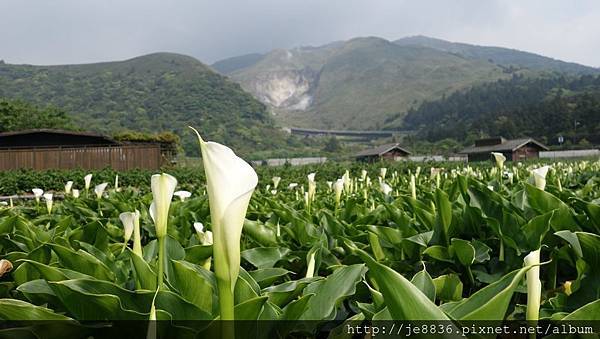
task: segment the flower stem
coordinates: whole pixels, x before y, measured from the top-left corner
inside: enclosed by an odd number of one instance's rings
[[[219,301],[221,320],[234,320],[234,296],[231,290],[230,283],[219,278],[217,281],[219,293]]]
[[[164,264],[165,247],[165,244],[164,237],[159,237],[158,240],[158,281],[157,285],[159,289],[162,289],[163,287]]]

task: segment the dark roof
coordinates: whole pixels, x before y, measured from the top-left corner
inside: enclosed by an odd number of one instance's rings
[[[364,150],[360,152],[355,155],[357,157],[376,156],[380,156],[392,150],[397,149],[406,154],[411,154],[410,152],[405,149],[401,148],[399,143],[392,143],[390,144],[386,144],[370,149]]]
[[[57,129],[32,129],[28,130],[14,131],[0,133],[0,147],[33,147],[83,145],[114,145],[120,143],[111,138],[97,133],[61,130]]]
[[[493,145],[481,146],[473,146],[463,149],[460,153],[464,154],[467,153],[482,153],[497,152],[508,151],[512,152],[528,144],[533,144],[542,150],[549,150],[546,146],[532,138],[521,138],[519,139],[503,140],[503,142],[498,144]]]

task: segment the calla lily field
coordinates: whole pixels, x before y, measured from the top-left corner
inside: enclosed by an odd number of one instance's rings
[[[271,320],[328,322],[394,320],[416,321],[519,320],[600,320],[600,160],[543,163],[507,161],[501,154],[490,154],[490,162],[480,164],[424,163],[403,162],[328,164],[288,168],[253,168],[227,146],[198,138],[204,166],[192,169],[166,169],[158,173],[137,172],[135,181],[126,173],[119,173],[119,180],[96,173],[71,172],[76,176],[48,188],[39,183],[25,190],[35,193],[35,200],[16,200],[13,205],[0,205],[0,319],[97,321],[154,319],[170,321]],[[315,334],[311,329],[289,327],[289,333]]]

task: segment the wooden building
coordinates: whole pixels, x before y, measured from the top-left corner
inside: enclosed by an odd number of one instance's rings
[[[399,143],[392,143],[383,145],[370,149],[364,150],[356,154],[355,157],[358,161],[373,162],[380,160],[396,160],[407,157],[410,153],[410,152],[402,148]]]
[[[118,170],[141,169],[158,169],[169,162],[172,154],[169,150],[165,150],[160,143],[137,143],[119,142],[108,137],[93,133],[43,129],[0,133],[0,170],[29,169],[39,170],[50,169],[100,169],[108,167]]]
[[[473,146],[466,148],[459,153],[466,154],[469,162],[476,161],[487,161],[492,159],[491,153],[494,152],[502,153],[508,161],[519,161],[529,159],[534,159],[539,158],[539,152],[549,150],[546,146],[539,142],[531,138],[512,139],[508,140],[501,137],[496,137],[492,138],[489,138],[477,140]]]

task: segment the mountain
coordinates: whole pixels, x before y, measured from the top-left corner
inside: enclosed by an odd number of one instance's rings
[[[442,40],[424,37],[413,37],[401,39],[393,42],[374,37],[367,37],[341,41],[318,47],[304,47],[274,50],[265,54],[226,59],[211,66],[238,83],[271,109],[280,123],[287,126],[332,129],[377,129],[404,128],[403,119],[409,109],[418,107],[422,102],[439,99],[446,95],[481,84],[502,79],[510,79],[513,74],[525,74],[537,77],[540,73],[557,72],[575,75],[599,73],[598,69],[560,61],[525,52],[495,47],[485,47],[453,43]]]
[[[469,141],[484,136],[502,135],[509,138],[526,137],[535,137],[544,142],[555,143],[558,136],[562,136],[569,142],[600,144],[600,76],[586,75],[575,78],[560,76],[533,78],[515,76],[508,80],[502,80],[475,87],[466,91],[458,92],[441,99],[423,103],[419,108],[409,110],[404,122],[407,127],[418,131],[417,138],[432,141],[450,139]]]
[[[511,66],[533,70],[542,71],[553,71],[575,75],[600,73],[599,69],[570,62],[566,62],[532,53],[506,48],[498,47],[480,46],[462,43],[451,42],[444,40],[423,36],[414,36],[398,39],[393,43],[403,46],[418,46],[427,47],[459,55],[470,59],[488,61],[506,67]]]
[[[275,128],[272,120],[264,105],[242,90],[238,84],[222,76],[192,57],[168,53],[157,53],[122,61],[90,64],[55,66],[43,66],[0,64],[0,98],[21,99],[43,106],[52,105],[65,110],[75,125],[83,129],[113,134],[127,130],[148,132],[171,131],[183,137],[183,143],[186,150],[193,153],[199,152],[197,142],[188,131],[188,124],[197,127],[208,140],[213,140],[235,147],[238,152],[245,153],[285,145],[287,137],[285,133]]]

